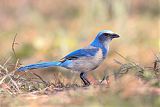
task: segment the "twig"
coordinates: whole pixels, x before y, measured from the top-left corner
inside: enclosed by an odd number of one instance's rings
[[[153,55],[155,56],[158,61],[159,59],[159,58],[153,50],[152,51]]]
[[[131,63],[135,64],[136,63],[132,61],[122,55],[116,51],[115,52],[115,53],[127,61],[131,62]]]
[[[105,74],[100,82],[101,83],[109,78],[109,75],[105,73]]]
[[[6,75],[1,79],[0,84],[0,86],[3,82],[8,76],[9,75]]]
[[[140,70],[144,70],[144,67],[141,67],[140,65],[129,59],[128,59],[119,53],[115,51],[116,55],[117,54],[124,59],[129,62],[131,63],[129,64],[131,64],[140,68],[142,69]]]
[[[15,41],[16,41],[17,33],[16,33],[13,40],[12,45],[12,50],[14,55],[16,59],[18,59],[16,55],[14,47],[16,43],[17,44]]]
[[[12,50],[15,57],[17,61],[16,60],[15,70],[19,64],[20,65],[22,64],[20,63],[15,51],[15,44],[19,44],[17,43],[16,42],[17,33],[16,33],[13,40],[12,45]]]
[[[17,84],[12,78],[10,75],[9,77],[11,81],[14,85],[15,86],[17,91],[20,92],[20,90]]]
[[[42,77],[35,73],[31,73],[38,77],[41,81],[47,85],[48,85],[46,81],[45,80],[44,81]]]
[[[19,64],[19,60],[18,58],[15,65],[15,69],[17,69],[17,68],[20,63]]]
[[[115,59],[114,58],[115,63],[120,64],[118,65],[122,65],[124,64],[119,61]]]
[[[12,74],[10,73],[8,73],[8,69],[4,67],[1,65],[0,64],[0,68],[4,70],[6,73],[6,75],[1,79],[0,84],[2,84],[4,80],[8,77],[10,77],[8,76]]]
[[[11,58],[10,56],[5,62],[3,65],[4,66],[8,63]]]

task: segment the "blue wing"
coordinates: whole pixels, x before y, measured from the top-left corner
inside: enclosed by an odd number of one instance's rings
[[[81,57],[87,57],[94,56],[99,49],[95,47],[90,48],[92,47],[90,47],[86,47],[88,48],[83,48],[72,52],[63,58],[62,57],[61,62],[63,62],[67,60],[73,60],[77,59]]]

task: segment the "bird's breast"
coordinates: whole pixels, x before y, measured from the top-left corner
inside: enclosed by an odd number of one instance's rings
[[[99,48],[99,49],[95,55],[94,61],[95,60],[97,62],[101,61],[103,58],[103,52],[101,48]]]

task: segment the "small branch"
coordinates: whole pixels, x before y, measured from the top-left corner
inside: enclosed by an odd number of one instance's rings
[[[10,61],[11,57],[9,57],[2,66],[4,66]]]
[[[44,81],[42,77],[35,73],[31,73],[38,77],[41,81],[47,85],[49,84],[45,81],[45,79]]]
[[[134,64],[136,63],[127,58],[122,55],[116,51],[115,52],[118,56],[119,54],[119,56],[127,61],[132,63]]]
[[[119,61],[115,59],[114,58],[115,63],[120,64],[118,65],[122,65],[124,64]]]
[[[131,60],[125,57],[119,53],[115,51],[116,55],[117,54],[124,59],[134,66],[136,66],[143,70],[144,70],[144,67],[142,67],[138,64]]]
[[[19,64],[19,60],[18,58],[15,65],[15,69],[17,69],[17,68],[20,63]]]
[[[14,47],[16,43],[17,45],[16,41],[17,33],[16,33],[13,40],[12,45],[12,50],[14,55],[16,59],[18,59],[16,55]]]
[[[17,66],[22,64],[20,63],[15,51],[15,44],[19,44],[17,43],[16,42],[17,33],[16,33],[13,40],[12,45],[12,49],[14,56],[15,57],[17,61],[15,66],[15,70]]]
[[[101,81],[99,82],[101,83],[109,78],[109,75],[104,75]]]

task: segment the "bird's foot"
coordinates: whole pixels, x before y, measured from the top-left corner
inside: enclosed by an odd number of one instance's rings
[[[88,80],[84,82],[83,80],[84,84],[83,87],[87,87],[91,85],[91,84]]]
[[[82,80],[84,84],[83,87],[88,87],[91,83],[88,81],[86,73],[82,72],[80,75],[80,77]]]

